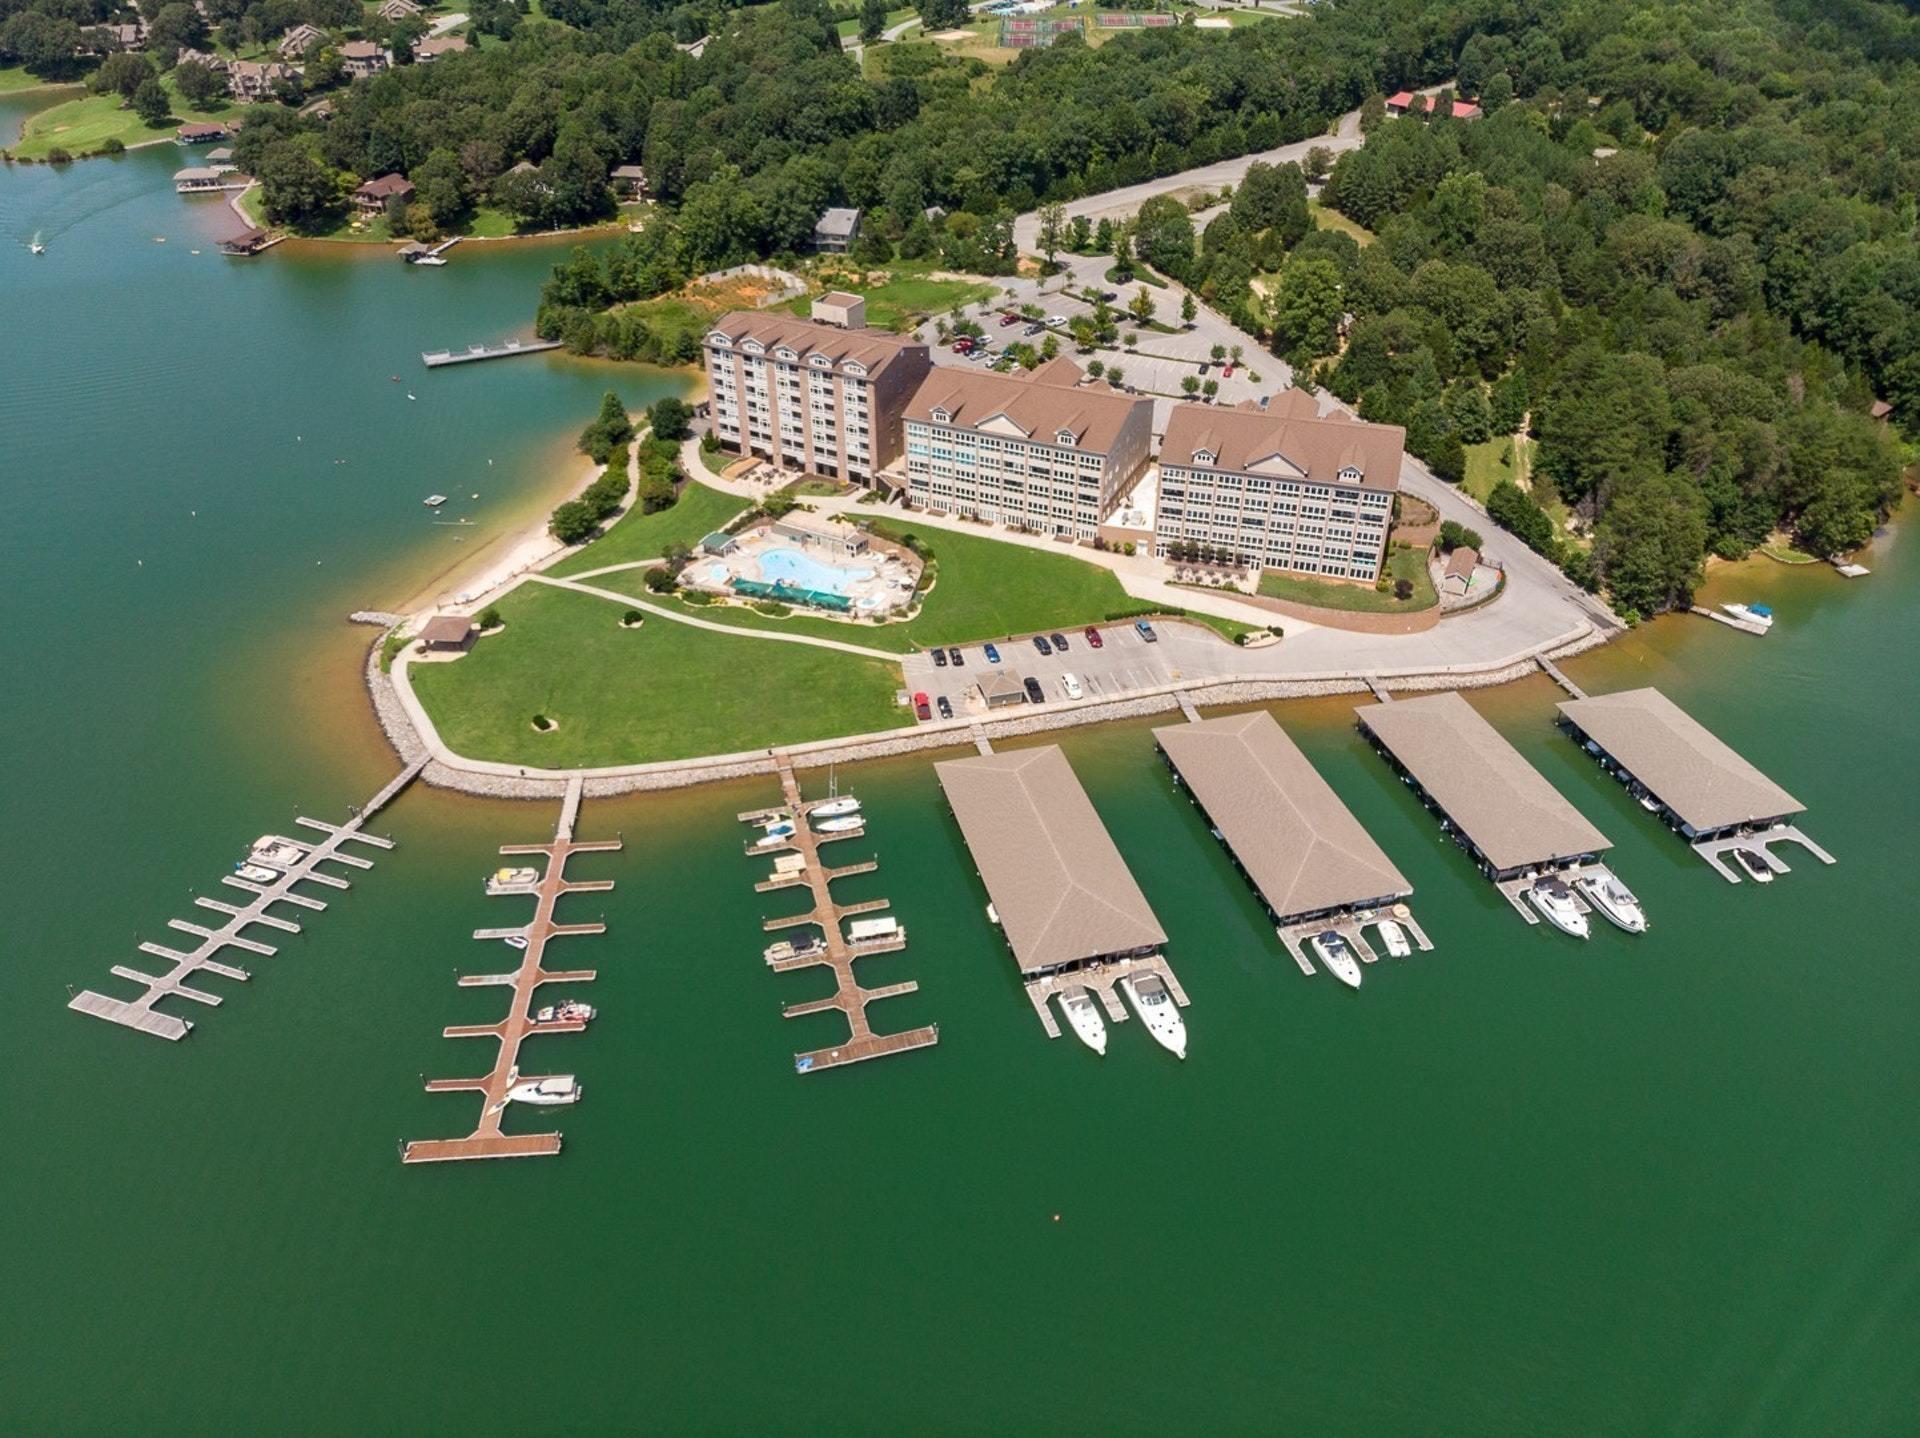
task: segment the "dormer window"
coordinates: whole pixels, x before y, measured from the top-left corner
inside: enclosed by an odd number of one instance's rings
[[[863,377],[868,373],[866,367],[858,362],[848,361],[844,367],[846,374]]]
[[[743,347],[749,354],[764,354],[764,345],[756,340],[750,339],[744,342]]]
[[[1056,432],[1056,442],[1063,447],[1070,447],[1074,446],[1076,438],[1072,431],[1066,429],[1062,429]]]
[[[790,347],[782,346],[776,350],[777,357],[783,361],[794,362],[798,360],[798,353]]]
[[[1350,464],[1339,469],[1337,477],[1342,483],[1355,484],[1361,482],[1363,476],[1360,470]]]
[[[932,420],[936,423],[945,425],[952,423],[952,413],[947,408],[935,406],[930,412]]]
[[[718,331],[710,333],[707,341],[714,346],[723,348],[730,347],[732,342],[728,336]]]
[[[1211,466],[1216,463],[1217,455],[1213,451],[1203,449],[1193,452],[1193,464],[1203,466]]]
[[[830,368],[830,361],[823,355],[815,354],[809,361],[812,366],[819,369],[826,369]]]

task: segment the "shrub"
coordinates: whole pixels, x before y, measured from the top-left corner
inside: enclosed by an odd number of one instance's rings
[[[791,606],[775,600],[761,600],[753,603],[751,607],[757,612],[767,617],[782,618],[788,616],[793,612]]]
[[[1543,509],[1528,495],[1510,481],[1502,480],[1494,486],[1487,500],[1488,513],[1497,522],[1539,553],[1548,554],[1553,546],[1552,521]]]
[[[127,148],[124,143],[119,137],[110,137],[101,144],[100,153],[104,155],[113,156],[124,154]]]
[[[710,430],[702,436],[701,446],[702,451],[709,454],[718,452],[721,448],[721,443],[717,434]]]
[[[477,618],[478,627],[483,630],[498,628],[504,623],[498,607],[490,605],[481,612]]]
[[[52,165],[64,165],[72,162],[73,158],[72,154],[64,148],[56,146],[50,149],[47,156],[47,162]]]
[[[555,727],[554,722],[543,713],[536,713],[532,718],[532,724],[535,729],[541,732],[548,732]]]
[[[676,587],[677,581],[673,573],[663,566],[656,566],[648,569],[643,577],[643,582],[649,591],[655,593],[668,593]]]
[[[621,620],[622,625],[632,626],[644,623],[644,614],[639,609],[629,608],[624,611]]]
[[[1125,555],[1130,557],[1136,554],[1136,544],[1132,541],[1125,541],[1122,546],[1122,550]]]
[[[1413,598],[1414,586],[1412,580],[1405,578],[1400,578],[1394,582],[1393,589],[1395,598],[1403,603]]]

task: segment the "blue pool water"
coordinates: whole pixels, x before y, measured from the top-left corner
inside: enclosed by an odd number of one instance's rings
[[[761,577],[769,582],[784,582],[795,587],[844,595],[851,584],[874,577],[872,568],[843,568],[825,564],[794,548],[783,548],[765,552],[757,556]]]

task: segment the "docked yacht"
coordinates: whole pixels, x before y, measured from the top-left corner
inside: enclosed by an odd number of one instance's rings
[[[1756,851],[1744,847],[1732,849],[1731,853],[1745,873],[1759,883],[1769,883],[1773,881],[1774,871]]]
[[[539,1023],[570,1022],[588,1022],[596,1016],[596,1011],[592,1006],[576,1000],[569,1000],[560,1004],[543,1006],[534,1013],[534,1020]]]
[[[814,806],[808,811],[810,817],[815,819],[849,815],[858,813],[861,809],[861,803],[856,797],[850,795],[831,798]]]
[[[581,1088],[574,1075],[560,1075],[515,1084],[509,1088],[506,1097],[509,1102],[519,1102],[542,1106],[568,1105],[577,1102],[581,1094]]]
[[[486,891],[491,894],[510,888],[536,884],[539,878],[539,871],[533,867],[508,868],[504,867],[495,871],[486,881]]]
[[[271,884],[279,881],[283,875],[277,871],[255,864],[248,863],[235,866],[237,876],[256,884]]]
[[[1182,1017],[1168,987],[1159,975],[1149,972],[1126,976],[1120,980],[1121,986],[1135,1010],[1156,1042],[1184,1061],[1186,1054],[1186,1033]]]
[[[1726,603],[1721,606],[1727,613],[1740,620],[1764,630],[1770,630],[1775,616],[1768,605],[1749,605],[1742,603]]]
[[[1059,996],[1062,1010],[1077,1037],[1098,1054],[1104,1055],[1106,1047],[1106,1029],[1099,1008],[1085,988],[1073,988],[1061,992]]]
[[[1348,986],[1357,989],[1362,981],[1362,971],[1352,948],[1342,936],[1332,929],[1313,936],[1309,941],[1309,945],[1325,970]]]
[[[1609,872],[1585,873],[1575,880],[1574,886],[1586,900],[1616,926],[1630,933],[1641,933],[1647,929],[1647,921],[1637,897],[1616,877]]]
[[[792,959],[807,957],[824,951],[825,944],[816,936],[808,939],[804,944],[796,945],[793,941],[784,939],[769,945],[763,950],[763,958],[769,965]]]
[[[1376,922],[1375,929],[1390,957],[1399,958],[1408,957],[1412,951],[1411,943],[1405,930],[1399,923],[1391,919],[1383,919]]]
[[[856,816],[828,818],[813,825],[814,831],[821,834],[829,834],[846,833],[858,830],[863,827],[864,822],[863,818]]]
[[[1590,930],[1587,918],[1580,910],[1572,890],[1558,877],[1549,876],[1539,879],[1527,892],[1537,910],[1553,925],[1569,935],[1583,939],[1590,937]]]
[[[504,942],[517,950],[526,950],[529,945],[529,939],[523,934],[512,934],[504,937]]]
[[[763,832],[768,838],[788,838],[796,832],[796,823],[790,819],[781,819],[767,823],[764,827]]]
[[[308,855],[306,849],[287,840],[268,835],[256,840],[251,851],[251,860],[256,863],[285,868],[296,864]]]

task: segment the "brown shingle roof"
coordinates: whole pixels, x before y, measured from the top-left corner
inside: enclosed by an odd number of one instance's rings
[[[908,347],[920,347],[916,341],[869,329],[851,330],[770,312],[736,311],[721,317],[709,328],[709,335],[725,335],[736,348],[751,339],[760,342],[769,353],[782,346],[792,348],[804,364],[813,354],[823,355],[836,367],[851,361],[863,365],[871,377]]]
[[[1471,576],[1479,560],[1478,551],[1469,546],[1459,545],[1449,554],[1444,574],[1450,578]]]
[[[1036,443],[1055,444],[1060,431],[1070,432],[1078,449],[1095,452],[1109,451],[1135,412],[1151,410],[1151,401],[1092,389],[1049,383],[1035,375],[1027,378],[956,368],[937,368],[924,380],[906,406],[906,420],[937,424],[935,409],[949,416],[944,422],[960,428],[975,428],[997,415],[1003,415]]]
[[[419,638],[430,645],[463,643],[473,630],[473,622],[469,617],[461,615],[438,615],[427,621],[420,631]]]
[[[1339,485],[1338,471],[1350,464],[1362,473],[1357,487],[1390,491],[1398,489],[1405,430],[1397,426],[1376,425],[1350,419],[1309,419],[1290,414],[1261,413],[1193,404],[1174,406],[1161,448],[1162,464],[1193,465],[1193,454],[1203,450],[1215,455],[1214,468],[1285,476],[1289,465],[1314,483]],[[1267,469],[1255,468],[1274,458],[1285,462]]]
[[[1275,915],[1284,919],[1372,901],[1404,897],[1412,887],[1286,733],[1266,711],[1155,728],[1155,738]]]
[[[1804,811],[1802,804],[1656,689],[1650,687],[1561,702],[1557,708],[1695,830],[1705,831],[1784,817]]]
[[[362,197],[383,199],[395,196],[411,195],[414,191],[412,184],[403,176],[396,174],[389,174],[366,182],[357,187],[355,194]]]
[[[1050,746],[937,763],[936,772],[1022,971],[1032,972],[1106,955],[1132,952],[1164,944],[1166,936],[1059,747]]]

